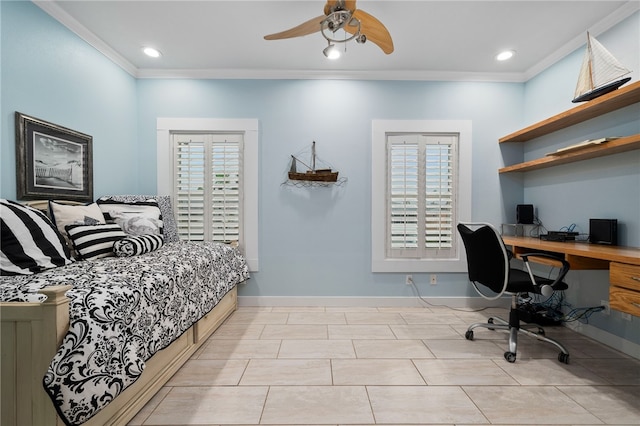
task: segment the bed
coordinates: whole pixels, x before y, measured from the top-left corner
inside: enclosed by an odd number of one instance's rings
[[[1,424],[6,425],[86,425],[126,424],[162,386],[237,306],[237,284],[249,278],[246,262],[237,247],[225,244],[170,241],[153,250],[125,257],[110,257],[70,262],[32,274],[0,277],[0,304],[2,352]]]

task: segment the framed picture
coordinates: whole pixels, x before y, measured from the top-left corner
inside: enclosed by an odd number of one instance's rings
[[[39,199],[62,199],[93,202],[92,137],[88,135],[39,119],[16,112],[15,117],[16,130],[17,196],[18,200]]]

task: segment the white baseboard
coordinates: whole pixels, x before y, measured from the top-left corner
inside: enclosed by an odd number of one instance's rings
[[[566,327],[606,345],[635,358],[640,359],[640,345],[622,338],[613,334],[595,327],[589,324],[585,324],[577,322],[564,323]]]
[[[317,297],[311,296],[307,297],[273,296],[238,296],[238,306],[269,306],[273,307],[296,306],[365,307],[436,307],[441,306],[457,308],[477,308],[492,307],[509,308],[510,298],[489,301],[480,297],[446,297],[424,298],[425,302],[416,297]]]

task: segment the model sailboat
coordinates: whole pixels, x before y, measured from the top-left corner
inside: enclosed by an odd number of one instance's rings
[[[338,172],[334,172],[330,169],[316,169],[316,159],[315,140],[312,145],[311,166],[309,166],[291,154],[291,166],[288,175],[289,179],[294,180],[325,182],[336,182],[338,177]],[[304,172],[297,172],[297,163],[304,165],[308,169]]]
[[[587,47],[582,64],[573,100],[574,103],[588,101],[615,90],[625,83],[629,81],[632,77],[622,77],[632,72],[620,64],[617,60],[604,46],[587,32]]]

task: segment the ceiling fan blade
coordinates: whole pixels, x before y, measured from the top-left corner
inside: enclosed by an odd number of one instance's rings
[[[274,40],[298,37],[303,36],[317,32],[321,31],[321,22],[327,17],[323,15],[311,19],[297,26],[287,30],[281,32],[268,35],[264,36],[264,40]]]
[[[390,34],[385,26],[378,19],[364,11],[358,9],[353,12],[353,18],[354,18],[360,21],[360,33],[366,35],[368,41],[369,40],[379,46],[385,54],[391,54],[394,50],[393,42]],[[354,34],[357,30],[357,26],[345,25],[344,30],[352,34]]]

